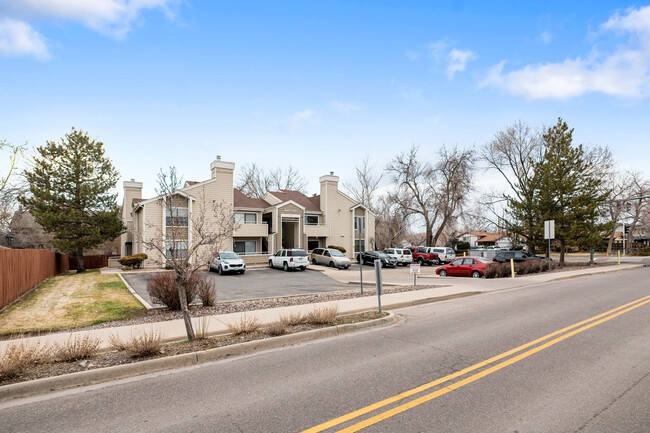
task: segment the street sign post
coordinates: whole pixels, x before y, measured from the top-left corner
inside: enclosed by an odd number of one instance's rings
[[[549,273],[551,269],[551,260],[550,256],[551,244],[551,239],[555,238],[555,220],[545,220],[544,223],[544,238],[548,240],[548,245],[547,254]]]
[[[382,274],[381,270],[382,266],[382,261],[379,259],[374,262],[375,272],[376,287],[378,299],[378,310],[380,314],[382,313],[381,302],[382,280]]]
[[[419,275],[421,270],[421,266],[418,262],[418,264],[411,264],[410,267],[410,272],[414,277],[414,286],[418,285],[417,284],[417,275]]]
[[[360,247],[361,245],[361,236],[362,232],[360,223],[356,223],[358,224],[358,243],[359,247],[357,253],[358,253],[360,270],[360,283],[361,295],[363,295],[363,270],[362,272],[363,264],[363,258],[362,256],[363,252]]]

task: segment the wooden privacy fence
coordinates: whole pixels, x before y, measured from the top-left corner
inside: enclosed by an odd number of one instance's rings
[[[68,255],[44,250],[14,249],[0,249],[0,308],[4,307],[46,279],[55,275],[66,272],[70,269],[76,269],[76,257],[69,257]],[[99,255],[101,256],[84,256],[84,262],[86,269],[93,269],[107,266],[109,256]]]

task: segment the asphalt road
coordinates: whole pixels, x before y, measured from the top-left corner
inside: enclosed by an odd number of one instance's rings
[[[325,276],[321,272],[309,271],[292,271],[286,272],[276,269],[250,269],[244,275],[234,274],[219,275],[213,272],[200,271],[215,283],[218,302],[284,296],[288,296],[340,290],[348,290],[352,287]],[[147,280],[152,277],[154,273],[124,273],[123,277],[136,292],[152,305],[158,305],[153,303],[146,290]]]
[[[355,415],[325,431],[336,431],[367,421],[365,432],[650,432],[650,305],[639,301],[554,335],[549,334],[650,295],[650,269],[645,269],[581,278],[520,289],[504,291],[399,310],[401,324],[188,368],[30,399],[0,404],[0,424],[2,431],[80,431],[299,432],[375,404],[367,414]],[[549,337],[512,353],[506,352],[544,336]],[[431,382],[449,375],[459,376],[439,384]],[[385,405],[377,403],[394,396],[399,396]],[[413,395],[402,398],[398,394],[413,390]],[[501,359],[481,362],[505,353]],[[428,389],[415,389],[428,383]]]

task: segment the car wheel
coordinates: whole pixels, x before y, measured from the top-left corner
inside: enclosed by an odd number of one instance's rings
[[[217,270],[217,271],[219,275],[223,275],[223,270],[221,266],[219,266]]]
[[[286,272],[288,272],[289,268],[287,262],[284,262],[283,265],[283,270]]]
[[[300,266],[300,271],[305,271],[306,269],[306,267],[302,266],[301,268]]]
[[[313,265],[316,265],[317,263],[315,259],[311,259],[313,260],[311,261]]]
[[[473,271],[471,275],[473,279],[474,278],[480,278],[481,276],[480,272],[478,271]]]
[[[329,263],[329,267],[334,267],[335,266],[333,261],[330,261]]]
[[[272,260],[269,260],[269,268],[273,269],[274,268]]]
[[[424,261],[421,257],[417,259],[418,264],[421,266],[423,263]]]
[[[447,272],[444,270],[440,270],[439,272],[439,276],[441,277],[445,277],[447,276]]]
[[[439,259],[438,258],[435,262],[436,265],[440,265],[441,264],[441,260]]]
[[[245,270],[241,270],[240,273],[242,276],[245,272]]]

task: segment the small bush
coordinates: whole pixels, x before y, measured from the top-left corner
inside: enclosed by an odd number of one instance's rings
[[[491,263],[486,266],[484,273],[485,278],[488,279],[497,278],[498,276],[498,270],[499,264],[497,263]]]
[[[338,311],[338,307],[324,307],[322,308],[314,309],[306,315],[305,320],[306,323],[317,325],[324,324],[333,324],[336,318]]]
[[[280,321],[270,323],[264,328],[267,333],[272,336],[276,336],[283,335],[287,333],[289,328],[284,322],[280,320]]]
[[[282,314],[280,316],[280,322],[281,322],[286,326],[295,326],[301,324],[305,322],[305,317],[299,312],[294,312],[296,313],[291,313],[286,315]]]
[[[497,271],[498,277],[502,278],[506,277],[511,276],[511,263],[508,262],[500,264]]]
[[[123,350],[129,352],[130,356],[134,358],[159,354],[162,346],[162,337],[159,331],[151,330],[148,332],[144,332],[130,338],[130,340],[124,341],[117,336],[113,334],[109,337],[109,343],[114,350],[122,351]]]
[[[159,273],[150,278],[147,282],[147,292],[154,302],[162,304],[166,306],[171,310],[176,311],[181,309],[180,300],[176,283],[176,277],[174,273]],[[190,283],[186,287],[186,297],[188,305],[193,301],[196,296],[195,285]]]
[[[195,331],[195,335],[197,339],[203,339],[207,338],[211,316],[202,316],[197,319],[198,323]]]
[[[0,380],[11,378],[21,375],[26,368],[31,364],[41,360],[49,355],[49,346],[38,343],[33,344],[29,344],[21,340],[22,341],[9,343],[2,354],[0,354]]]
[[[240,317],[239,322],[232,323],[228,323],[227,326],[229,330],[232,334],[236,336],[244,334],[252,333],[258,330],[261,326],[257,318],[253,317],[249,317],[245,314]]]
[[[84,337],[78,336],[70,337],[65,344],[61,344],[55,343],[53,350],[55,358],[59,361],[65,362],[86,359],[90,358],[97,354],[100,344],[100,340],[89,335],[82,336]]]
[[[214,306],[216,301],[216,292],[214,287],[214,283],[204,276],[196,273],[192,275],[190,281],[190,285],[193,286],[193,290],[196,292],[198,297],[201,301],[203,306],[208,307]]]
[[[332,245],[328,245],[327,248],[335,249],[340,251],[341,252],[345,254],[346,253],[346,249],[344,247],[340,246]]]
[[[119,259],[118,262],[122,265],[127,267],[131,267],[137,269],[141,268],[142,263],[149,257],[145,254],[141,253],[130,256],[127,256]]]

